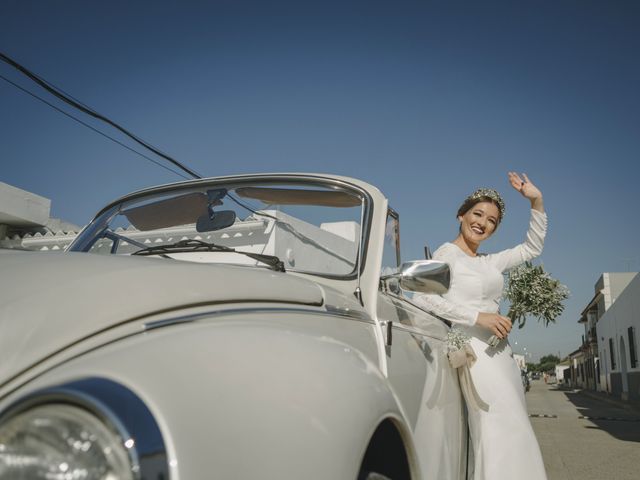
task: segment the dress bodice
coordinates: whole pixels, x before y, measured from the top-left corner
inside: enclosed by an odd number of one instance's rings
[[[474,325],[480,312],[497,313],[503,289],[503,272],[537,256],[542,252],[547,226],[547,214],[531,209],[529,228],[524,242],[512,248],[493,254],[481,254],[474,257],[467,254],[456,245],[448,242],[439,247],[434,253],[433,258],[448,263],[451,271],[451,283],[448,292],[442,295],[414,295],[414,302],[423,308],[455,323]]]
[[[448,292],[442,295],[443,298],[477,311],[497,313],[504,283],[502,272],[498,270],[494,264],[488,260],[488,256],[480,255],[473,257],[469,256],[453,243],[446,243],[440,247],[436,258],[445,260],[450,266],[452,280]]]

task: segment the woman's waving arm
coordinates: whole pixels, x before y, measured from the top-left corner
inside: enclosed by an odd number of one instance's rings
[[[521,193],[524,197],[530,201],[531,207],[531,214],[529,226],[525,241],[521,244],[513,248],[494,254],[488,255],[488,259],[501,271],[505,271],[526,261],[528,261],[540,255],[543,249],[547,228],[547,216],[544,210],[543,196],[541,192],[530,180],[526,174],[521,177],[515,172],[509,172],[509,180],[513,188]]]
[[[530,201],[531,205],[531,209],[539,212],[544,213],[543,197],[541,191],[533,184],[525,173],[522,174],[522,178],[515,172],[508,172],[509,180],[513,188],[521,193],[524,197]]]

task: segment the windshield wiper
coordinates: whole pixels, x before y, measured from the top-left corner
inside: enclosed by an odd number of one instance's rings
[[[137,247],[146,248],[145,244],[123,235],[119,234],[108,228],[106,228],[103,233],[103,237],[112,240],[113,244],[111,248],[111,253],[114,254],[116,253],[120,241],[126,242]],[[167,258],[172,258],[165,255],[160,253],[160,256]]]
[[[225,252],[241,254],[267,265],[276,271],[285,272],[284,263],[276,256],[242,251],[229,247],[194,239],[186,239],[170,244],[153,246],[147,247],[132,253],[132,255],[148,256],[153,255],[164,255],[173,253],[190,252]]]

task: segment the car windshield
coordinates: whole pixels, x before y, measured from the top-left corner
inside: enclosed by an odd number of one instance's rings
[[[363,194],[340,185],[317,182],[247,182],[228,184],[212,181],[157,191],[133,196],[104,210],[89,224],[72,244],[68,250],[103,254],[160,256],[168,258],[198,262],[225,263],[264,267],[268,266],[263,257],[274,256],[286,270],[332,276],[348,276],[354,274],[357,263],[362,221],[366,204]],[[250,256],[243,253],[261,254]]]

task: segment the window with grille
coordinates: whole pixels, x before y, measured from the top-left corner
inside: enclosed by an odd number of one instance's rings
[[[615,355],[613,340],[612,338],[609,338],[610,355],[611,365],[611,371],[616,370],[616,366]]]
[[[631,364],[631,368],[635,368],[638,364],[637,351],[635,337],[635,331],[634,327],[628,327],[628,337],[630,357]]]

